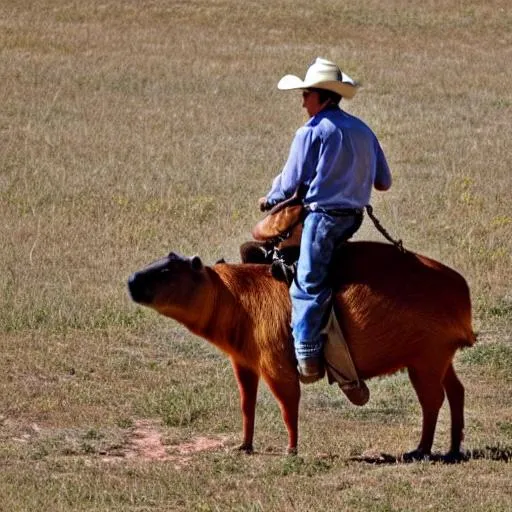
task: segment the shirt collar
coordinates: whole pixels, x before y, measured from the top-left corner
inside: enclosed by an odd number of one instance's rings
[[[322,119],[326,117],[328,117],[332,114],[336,112],[341,112],[341,108],[337,105],[330,104],[323,109],[312,117],[307,121],[306,125],[310,126],[311,125],[316,124]]]

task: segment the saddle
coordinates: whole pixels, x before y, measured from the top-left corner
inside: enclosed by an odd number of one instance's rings
[[[254,240],[268,242],[280,242],[289,237],[297,226],[302,225],[306,212],[302,201],[304,196],[303,190],[300,186],[291,197],[279,203],[271,208],[267,216],[266,216],[253,227],[252,234]]]
[[[266,217],[256,224],[252,232],[255,241],[245,243],[240,248],[240,252],[243,263],[270,263],[273,277],[290,285],[293,281],[299,253],[302,224],[306,214],[302,199],[305,195],[304,187],[299,187],[292,197],[274,206]],[[333,308],[322,334],[327,337],[324,346],[324,358],[329,384],[336,382],[352,403],[356,405],[364,405],[368,401],[370,394],[369,390],[364,381],[359,378],[346,341]],[[381,224],[374,214],[371,205],[367,205],[365,209],[377,230],[402,253],[408,253],[401,240],[394,240]],[[342,252],[344,242],[334,250]],[[353,235],[349,234],[347,240]]]
[[[337,383],[349,400],[355,405],[363,406],[369,401],[370,393],[364,381],[360,379],[350,353],[349,347],[339,324],[335,311],[331,309],[330,315],[322,334],[325,339],[323,347],[323,355],[325,367],[329,384]],[[240,250],[243,263],[270,263],[272,276],[280,281],[286,282],[289,287],[293,280],[300,247],[291,245],[278,249],[268,242],[248,242],[242,245]],[[342,250],[340,246],[337,250]]]

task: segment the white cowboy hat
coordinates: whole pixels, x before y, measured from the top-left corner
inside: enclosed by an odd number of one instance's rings
[[[358,83],[350,77],[341,71],[339,67],[333,62],[322,58],[317,58],[308,69],[304,81],[294,75],[286,75],[278,82],[278,89],[285,90],[316,88],[330,90],[340,95],[344,98],[351,99],[357,92]]]

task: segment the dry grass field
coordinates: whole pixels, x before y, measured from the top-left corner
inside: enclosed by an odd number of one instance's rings
[[[162,0],[1,0],[0,15],[0,511],[9,511],[350,511],[506,511],[512,509],[512,152],[512,12],[509,1],[413,0],[308,1]],[[132,304],[125,291],[128,274],[171,250],[187,255],[199,254],[208,265],[221,257],[236,262],[239,248],[260,216],[256,204],[284,163],[293,134],[304,120],[299,94],[279,92],[275,84],[284,73],[301,74],[316,55],[332,59],[364,84],[357,97],[343,107],[366,120],[380,137],[395,178],[391,191],[374,196],[375,211],[386,228],[409,248],[445,262],[460,271],[471,285],[478,345],[457,355],[456,367],[466,387],[466,447],[471,460],[457,465],[394,462],[401,453],[416,447],[421,425],[419,406],[405,374],[369,381],[373,399],[363,408],[352,407],[335,389],[321,382],[302,391],[300,456],[283,456],[286,434],[276,403],[264,385],[258,397],[255,456],[243,456],[231,450],[240,441],[241,425],[237,387],[228,362],[220,353],[173,322]],[[447,405],[443,406],[434,449],[442,453],[450,443]],[[381,238],[366,219],[359,238]]]

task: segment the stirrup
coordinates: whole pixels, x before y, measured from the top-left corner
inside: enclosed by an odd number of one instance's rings
[[[294,265],[288,265],[280,259],[277,259],[272,262],[271,267],[271,273],[274,278],[279,281],[284,282],[289,286],[292,284],[294,277]]]

